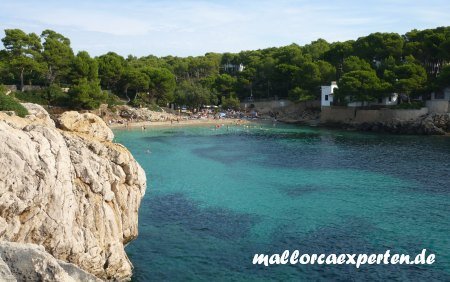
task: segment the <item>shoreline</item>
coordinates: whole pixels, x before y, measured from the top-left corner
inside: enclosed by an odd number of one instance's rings
[[[171,122],[172,121],[150,121],[130,122],[123,124],[115,123],[107,125],[112,129],[121,129],[134,128],[145,127],[148,129],[154,127],[159,127],[182,126],[195,126],[220,125],[218,126],[225,125],[242,125],[247,124],[253,122],[248,120],[242,119],[200,119],[196,120],[180,120],[179,122],[175,121]]]

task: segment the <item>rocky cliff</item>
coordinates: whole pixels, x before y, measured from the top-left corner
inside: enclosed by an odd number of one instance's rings
[[[122,280],[131,277],[132,267],[123,246],[138,236],[138,209],[146,187],[145,173],[126,148],[112,142],[113,133],[97,115],[68,112],[61,115],[55,123],[41,106],[25,104],[31,115],[25,119],[0,113],[0,241],[31,243],[42,246],[41,252],[46,252],[59,261],[62,269],[70,276],[70,271],[63,267],[65,263],[72,263],[81,269],[102,279]],[[13,276],[21,271],[15,270],[9,265]],[[6,263],[5,256],[0,246],[0,255]],[[40,276],[39,280],[47,280]]]

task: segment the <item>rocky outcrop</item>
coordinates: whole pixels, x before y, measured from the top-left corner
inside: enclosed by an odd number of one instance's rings
[[[416,120],[410,121],[403,121],[395,120],[388,122],[378,122],[370,123],[352,124],[346,125],[346,128],[353,128],[357,130],[362,131],[384,132],[396,134],[425,135],[444,135],[450,131],[450,114],[430,114],[422,117]]]
[[[113,133],[110,128],[105,125],[101,118],[94,114],[90,113],[85,113],[81,114],[75,111],[69,111],[63,113],[58,119],[58,126],[63,129],[69,131],[73,131],[79,133],[83,133],[87,135],[93,136],[99,139],[110,141],[112,141],[114,137]]]
[[[93,112],[102,117],[102,119],[106,122],[113,124],[117,123],[122,124],[129,122],[145,122],[152,121],[150,122],[166,121],[175,120],[178,118],[180,118],[175,115],[164,111],[159,112],[153,111],[147,108],[135,108],[125,105],[119,105],[112,108],[105,107]]]
[[[61,129],[56,128],[53,122],[42,108],[25,104],[31,115],[25,119],[0,113],[0,241],[7,241],[23,243],[32,243],[43,246],[47,252],[57,259],[70,263],[100,278],[120,280],[128,278],[132,275],[132,266],[125,253],[124,245],[137,237],[138,209],[146,187],[145,173],[126,148],[119,144],[112,143],[113,136],[111,131],[101,119],[91,114],[65,113],[58,119]]]
[[[44,247],[33,244],[6,242],[0,242],[0,256],[1,256],[5,266],[8,268],[8,272],[4,274],[0,273],[0,281],[50,281],[73,282],[77,281],[98,282],[101,280],[75,266],[67,267],[67,263],[58,260],[45,251]]]

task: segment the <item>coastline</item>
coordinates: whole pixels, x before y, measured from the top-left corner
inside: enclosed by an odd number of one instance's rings
[[[185,120],[180,120],[179,122],[175,121],[171,122],[172,121],[150,121],[130,122],[122,124],[116,123],[109,124],[110,129],[118,129],[135,128],[144,127],[148,128],[157,127],[180,126],[209,126],[213,125],[217,126],[226,125],[242,125],[247,124],[252,122],[244,119],[236,119],[228,118],[226,119],[207,119]]]

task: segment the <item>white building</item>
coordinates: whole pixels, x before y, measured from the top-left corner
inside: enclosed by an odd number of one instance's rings
[[[321,86],[321,106],[324,107],[330,107],[333,101],[334,91],[335,88],[336,90],[337,86],[336,82],[332,81],[331,85],[323,86]]]
[[[358,107],[374,105],[380,105],[389,106],[398,104],[399,95],[397,93],[393,93],[387,97],[379,98],[377,101],[369,102],[352,101],[347,104],[348,107]],[[332,105],[334,98],[334,89],[338,88],[336,82],[332,82],[330,86],[321,86],[321,107],[328,107]]]
[[[245,68],[245,67],[241,62],[239,65],[230,63],[229,62],[223,65],[222,64],[222,68],[227,72],[242,72]]]

